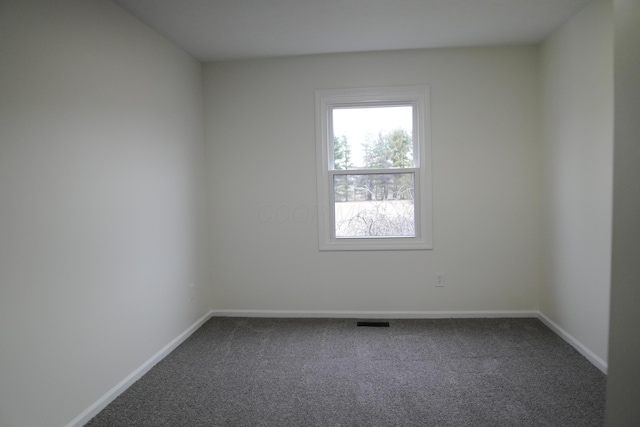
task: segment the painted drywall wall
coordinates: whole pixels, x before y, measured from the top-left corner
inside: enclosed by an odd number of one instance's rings
[[[224,310],[341,311],[431,311],[536,310],[539,277],[539,230],[538,55],[536,47],[426,50],[333,55],[212,63],[205,65],[205,92],[211,246],[210,257],[214,285],[213,308]],[[422,84],[430,85],[434,221],[434,251],[319,252],[316,207],[314,89],[327,88],[403,85]],[[446,287],[435,289],[435,272],[446,273]]]
[[[613,44],[612,9],[610,0],[596,0],[576,15],[547,40],[541,47],[541,101],[544,187],[543,194],[543,278],[540,290],[540,311],[589,349],[606,364],[607,356],[610,274],[613,149]]]
[[[0,424],[4,427],[65,426],[208,311],[208,268],[205,261],[204,164],[202,68],[200,64],[110,2],[99,0],[11,0],[0,2]]]
[[[615,66],[614,183],[611,304],[609,376],[608,374],[606,422],[609,427],[637,425],[640,415],[638,400],[640,392],[640,314],[638,307],[640,300],[640,265],[638,261],[640,254],[640,193],[637,186],[640,181],[640,122],[637,115],[640,110],[640,0],[614,0]]]

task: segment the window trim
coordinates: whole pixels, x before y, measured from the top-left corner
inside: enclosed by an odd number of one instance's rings
[[[429,98],[429,87],[425,84],[411,86],[396,86],[338,89],[316,89],[315,94],[316,122],[316,158],[317,182],[319,251],[350,250],[424,250],[433,249],[432,238],[432,206],[431,153]],[[333,170],[333,152],[329,151],[332,126],[330,114],[333,108],[368,106],[413,105],[414,123],[413,131],[414,153],[414,168],[385,169],[383,173],[414,173],[415,193],[415,213],[416,237],[386,237],[336,238],[333,223],[335,203],[331,182],[335,174],[364,174],[375,173],[376,169]]]

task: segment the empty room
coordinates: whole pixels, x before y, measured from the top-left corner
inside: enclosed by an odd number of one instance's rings
[[[640,233],[638,93],[640,8],[638,0],[327,0],[0,0],[0,427],[160,425],[468,426],[631,426],[640,424],[640,316],[638,312]]]

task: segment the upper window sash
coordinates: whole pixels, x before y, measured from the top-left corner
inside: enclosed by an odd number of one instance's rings
[[[342,135],[337,135],[334,128],[334,113],[336,110],[340,111],[376,109],[391,109],[399,107],[411,108],[410,118],[411,124],[411,145],[412,165],[400,167],[390,166],[384,169],[403,169],[409,167],[416,168],[420,167],[420,143],[419,135],[420,129],[418,125],[420,120],[418,116],[419,112],[419,108],[417,100],[408,100],[406,101],[385,102],[379,101],[356,103],[337,103],[327,108],[327,116],[326,118],[328,126],[327,135],[327,140],[329,144],[327,148],[327,165],[330,170],[364,170],[371,169],[371,167],[354,165],[353,167],[337,169],[335,168],[334,149],[335,137],[339,137]]]

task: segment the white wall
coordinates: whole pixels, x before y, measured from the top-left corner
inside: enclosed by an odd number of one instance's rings
[[[580,12],[548,39],[541,47],[541,94],[544,187],[543,194],[544,241],[543,248],[543,277],[540,290],[540,311],[585,346],[606,364],[607,354],[610,278],[613,130],[613,44],[612,9],[610,0],[596,0]]]
[[[0,5],[0,426],[60,426],[68,423],[208,311],[208,268],[205,261],[204,167],[202,70],[200,64],[110,2],[99,0],[9,0]],[[200,285],[192,302],[188,286],[191,282]]]
[[[536,47],[457,49],[333,55],[214,63],[205,65],[205,90],[209,177],[211,248],[209,259],[213,270],[213,308],[230,310],[375,311],[429,311],[536,310],[540,266],[539,225],[538,56]],[[431,89],[434,227],[434,251],[319,252],[316,217],[314,89],[325,88],[399,85],[428,84]],[[446,272],[446,288],[434,288],[435,272]]]
[[[607,387],[607,426],[612,427],[637,425],[640,415],[638,400],[640,393],[640,312],[637,307],[640,301],[640,220],[640,193],[637,186],[640,181],[640,121],[637,116],[640,109],[640,0],[614,0],[615,44],[615,140],[612,275],[611,293],[610,366]]]

